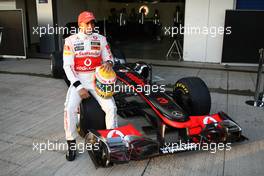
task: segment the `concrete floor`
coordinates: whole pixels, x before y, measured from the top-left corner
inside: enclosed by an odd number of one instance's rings
[[[214,154],[207,152],[190,152],[158,157],[142,161],[132,162],[122,165],[115,165],[110,168],[103,168],[95,169],[87,153],[79,153],[77,160],[73,162],[67,162],[65,159],[65,152],[60,150],[38,152],[33,150],[33,143],[50,141],[57,142],[64,142],[63,117],[63,105],[67,89],[63,81],[59,79],[49,78],[49,62],[46,60],[31,60],[19,62],[20,61],[0,61],[0,171],[0,175],[22,175],[26,176],[35,175],[45,176],[52,175],[145,175],[153,176],[166,175],[213,175],[238,176],[243,175],[260,176],[264,175],[263,165],[264,157],[264,109],[251,107],[245,104],[246,100],[252,99],[252,96],[243,95],[243,92],[250,92],[254,91],[256,73],[219,70],[196,69],[190,68],[154,67],[154,79],[158,80],[162,83],[171,83],[180,78],[187,76],[199,76],[206,82],[213,92],[211,93],[212,99],[212,112],[216,112],[222,110],[226,112],[236,121],[241,125],[244,133],[250,140],[242,143],[233,145],[231,151],[218,151]],[[224,94],[220,90],[226,90]],[[83,141],[79,137],[78,142]]]

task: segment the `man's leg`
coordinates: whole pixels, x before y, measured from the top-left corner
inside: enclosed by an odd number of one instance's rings
[[[75,140],[78,135],[76,126],[78,121],[77,119],[78,117],[78,113],[77,115],[79,104],[80,106],[81,99],[75,87],[71,86],[68,91],[65,103],[64,118],[64,124],[65,134],[68,146],[68,153],[66,154],[66,158],[68,161],[72,161],[75,159],[76,153],[76,140]]]
[[[114,98],[107,98],[107,99],[100,97],[93,89],[88,91],[93,95],[100,105],[102,109],[105,113],[106,114],[105,118],[106,126],[107,129],[112,129],[118,126],[117,117],[117,108],[115,103]]]

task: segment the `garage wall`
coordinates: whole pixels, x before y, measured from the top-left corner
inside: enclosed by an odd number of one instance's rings
[[[185,12],[185,26],[195,26],[203,28],[204,27],[220,27],[220,26],[224,27],[225,11],[227,9],[234,9],[234,0],[186,0]],[[223,35],[218,35],[214,37],[212,35],[198,34],[196,35],[185,35],[184,40],[184,51],[183,56],[186,61],[208,62],[219,63],[221,62],[222,49],[223,39]]]
[[[40,40],[38,40],[38,36],[32,34],[33,32],[32,26],[37,26],[36,13],[36,3],[35,5],[36,0],[27,0],[28,9],[28,15],[29,19],[26,19],[26,15],[25,12],[26,8],[25,4],[25,0],[1,0],[0,3],[0,10],[7,10],[18,9],[22,9],[23,11],[24,28],[25,32],[25,38],[26,46],[28,46],[28,43],[36,43]],[[26,41],[28,40],[27,35],[27,29],[26,20],[28,20],[30,28],[30,32],[31,36],[30,37],[31,41]]]
[[[68,23],[77,21],[77,20],[79,13],[87,9],[86,6],[86,4],[84,0],[57,0],[58,26],[64,26]],[[63,42],[62,35],[59,35],[59,46],[62,50],[64,42],[63,44]]]
[[[62,0],[57,0],[58,16],[58,20],[59,26],[65,26],[67,23],[72,22],[76,22],[78,17],[79,13],[87,9],[86,6],[85,0],[66,0],[68,1]]]
[[[208,26],[213,26],[220,27],[220,26],[224,27],[225,21],[225,10],[228,9],[233,9],[234,5],[233,7],[234,3],[233,0],[220,0],[222,1],[216,0],[212,0],[210,1],[209,14],[209,19]],[[216,37],[213,37],[209,35],[208,37],[207,35],[206,53],[205,60],[207,62],[213,62],[220,63],[221,61],[222,55],[223,39],[223,35],[216,35]]]
[[[185,9],[185,27],[199,27],[208,26],[208,19],[209,13],[208,9],[210,0],[186,0]],[[199,34],[193,35],[185,34],[184,39],[184,52],[183,54],[184,60],[189,61],[197,61],[204,62],[205,60],[206,54],[206,50],[207,36],[202,34],[198,35]]]
[[[24,29],[25,39],[26,47],[28,47],[28,41],[27,32],[26,17],[25,11],[26,7],[25,4],[25,0],[16,0],[16,9],[22,9],[23,15],[23,19]]]
[[[26,3],[28,11],[27,14],[28,12],[28,22],[30,33],[30,44],[39,43],[39,36],[37,35],[33,35],[34,29],[33,31],[33,27],[37,27],[38,25],[37,17],[36,4],[36,0],[27,0],[27,5]]]

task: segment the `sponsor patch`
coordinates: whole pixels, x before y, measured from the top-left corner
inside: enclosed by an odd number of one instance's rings
[[[100,50],[100,46],[91,46],[91,50]]]
[[[100,50],[100,41],[92,41],[91,44],[91,50]]]
[[[70,51],[70,46],[66,45],[64,45],[64,50],[66,51]]]
[[[93,41],[92,40],[91,45],[100,46],[100,42],[98,41]]]
[[[112,55],[111,50],[108,44],[107,43],[106,47],[109,57],[109,59],[112,59]]]
[[[68,56],[74,55],[73,52],[69,51],[65,51],[64,50],[63,55]]]
[[[73,55],[73,53],[70,48],[70,46],[66,45],[64,45],[64,49],[63,53],[66,57],[67,56]]]
[[[80,51],[75,53],[76,55],[76,57],[90,56],[94,57],[95,56],[99,56],[100,54],[100,52],[96,51],[91,51],[83,52],[85,51]]]
[[[93,36],[92,39],[94,40],[98,40],[98,37],[97,36]]]
[[[84,46],[75,46],[74,50],[75,48],[75,51],[83,51],[84,50]]]
[[[74,44],[74,50],[77,51],[83,51],[84,49],[84,42],[78,42]]]

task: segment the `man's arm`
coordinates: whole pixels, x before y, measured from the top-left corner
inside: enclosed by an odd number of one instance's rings
[[[76,74],[74,70],[74,51],[69,41],[66,39],[65,41],[63,55],[63,67],[67,77],[71,83],[78,91],[83,88],[80,81],[79,80],[76,76]]]
[[[109,64],[109,66],[113,66],[114,62],[110,47],[109,46],[107,42],[105,37],[103,37],[102,42],[102,58],[104,63]]]

